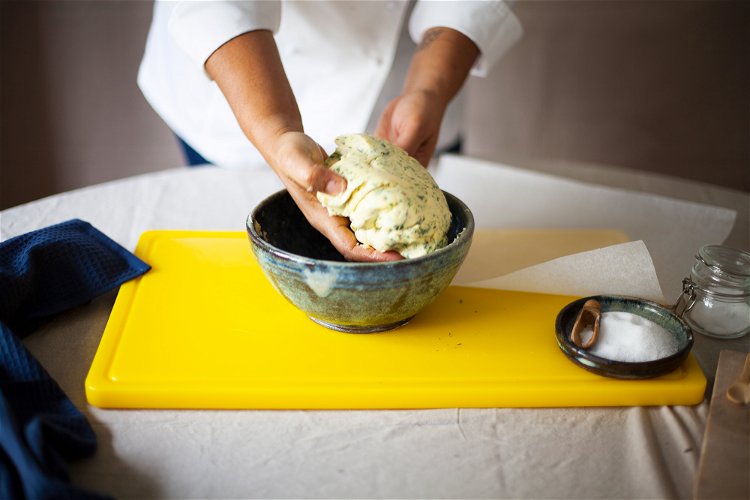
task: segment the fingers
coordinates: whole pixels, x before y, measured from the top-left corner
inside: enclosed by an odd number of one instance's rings
[[[419,130],[414,127],[404,127],[397,131],[393,129],[388,130],[386,125],[380,125],[376,131],[376,136],[383,138],[403,149],[406,153],[415,158],[424,166],[428,164],[434,149],[429,147],[429,138],[425,140]]]
[[[436,139],[434,138],[428,140],[422,144],[418,147],[416,153],[412,155],[419,163],[426,167],[428,166],[430,162],[433,157],[437,143]]]
[[[392,101],[385,109],[379,121],[375,131],[376,136],[389,141],[393,143],[393,128],[391,124],[392,120],[393,109],[396,105],[396,101]]]
[[[426,167],[432,158],[435,149],[436,143],[435,137],[429,136],[425,137],[420,131],[415,128],[409,128],[407,127],[399,134],[394,143],[405,151],[422,165]]]
[[[402,102],[399,98],[390,103],[384,111],[376,129],[375,135],[387,140],[392,143],[405,150],[409,155],[414,156],[420,146],[421,138],[424,134],[420,129],[420,125],[417,117],[411,114],[405,118],[397,116],[396,112],[398,105]]]
[[[414,93],[398,97],[389,103],[379,121],[376,131],[376,135],[391,142],[404,150],[411,156],[415,158],[424,166],[428,165],[434,152],[440,128],[442,113],[435,110],[435,106],[421,93]]]
[[[342,217],[336,217],[338,220],[330,229],[329,239],[336,249],[349,261],[370,262],[383,262],[400,260],[404,259],[401,255],[394,251],[380,252],[371,247],[362,245],[358,241],[348,226],[348,220]]]
[[[330,216],[327,211],[318,201],[314,194],[301,189],[293,184],[286,187],[298,206],[312,226],[322,233],[345,258],[350,261],[369,262],[379,262],[401,260],[402,256],[396,252],[379,252],[373,248],[361,245],[349,227],[349,221],[346,217]]]
[[[421,144],[424,134],[419,125],[415,119],[409,119],[402,122],[395,136],[392,141],[394,144],[403,149],[411,156],[415,156]]]
[[[352,249],[351,256],[347,259],[351,261],[372,262],[388,262],[401,260],[405,259],[400,254],[394,251],[383,252],[379,252],[371,247],[367,247],[362,245],[358,245]]]

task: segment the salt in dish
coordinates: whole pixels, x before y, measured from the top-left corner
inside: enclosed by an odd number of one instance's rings
[[[574,363],[597,374],[617,378],[632,379],[656,377],[673,371],[683,363],[693,345],[693,335],[686,323],[669,309],[650,301],[635,298],[602,295],[577,299],[562,309],[556,318],[556,334],[559,347]],[[572,328],[584,304],[591,299],[598,301],[601,307],[601,317],[597,341],[588,349],[578,346],[571,338]],[[581,331],[582,340],[586,341],[593,333],[590,327]]]

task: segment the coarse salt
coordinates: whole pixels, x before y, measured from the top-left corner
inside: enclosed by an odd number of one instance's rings
[[[645,362],[667,357],[677,352],[679,346],[677,338],[667,330],[659,325],[641,316],[626,312],[603,312],[601,316],[599,334],[597,342],[587,351],[593,355],[612,360],[630,362]],[[586,342],[594,334],[592,329],[589,325],[581,333],[582,342]]]
[[[750,323],[750,304],[740,298],[733,300],[718,300],[712,296],[706,295],[696,302],[692,308],[687,312],[690,320],[696,322],[709,332],[721,336],[732,336],[738,332],[746,331]],[[711,290],[717,293],[722,294],[727,297],[737,293],[735,289],[717,286]]]

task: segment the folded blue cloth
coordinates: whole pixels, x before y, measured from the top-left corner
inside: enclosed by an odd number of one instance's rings
[[[59,386],[28,351],[19,339],[51,316],[92,299],[147,271],[149,266],[88,223],[75,219],[22,235],[0,243],[0,498],[103,498],[98,494],[81,490],[70,484],[66,461],[93,455],[96,447],[96,437],[85,417],[70,401]]]

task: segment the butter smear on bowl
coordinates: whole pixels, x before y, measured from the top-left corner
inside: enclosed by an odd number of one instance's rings
[[[336,139],[337,149],[326,161],[327,166],[347,180],[347,190],[337,195],[317,194],[317,198],[330,214],[349,218],[351,228],[360,243],[368,245],[381,252],[395,251],[407,258],[415,258],[431,253],[447,244],[447,234],[451,221],[451,214],[444,195],[425,167],[403,150],[385,140],[364,134],[343,135]]]

